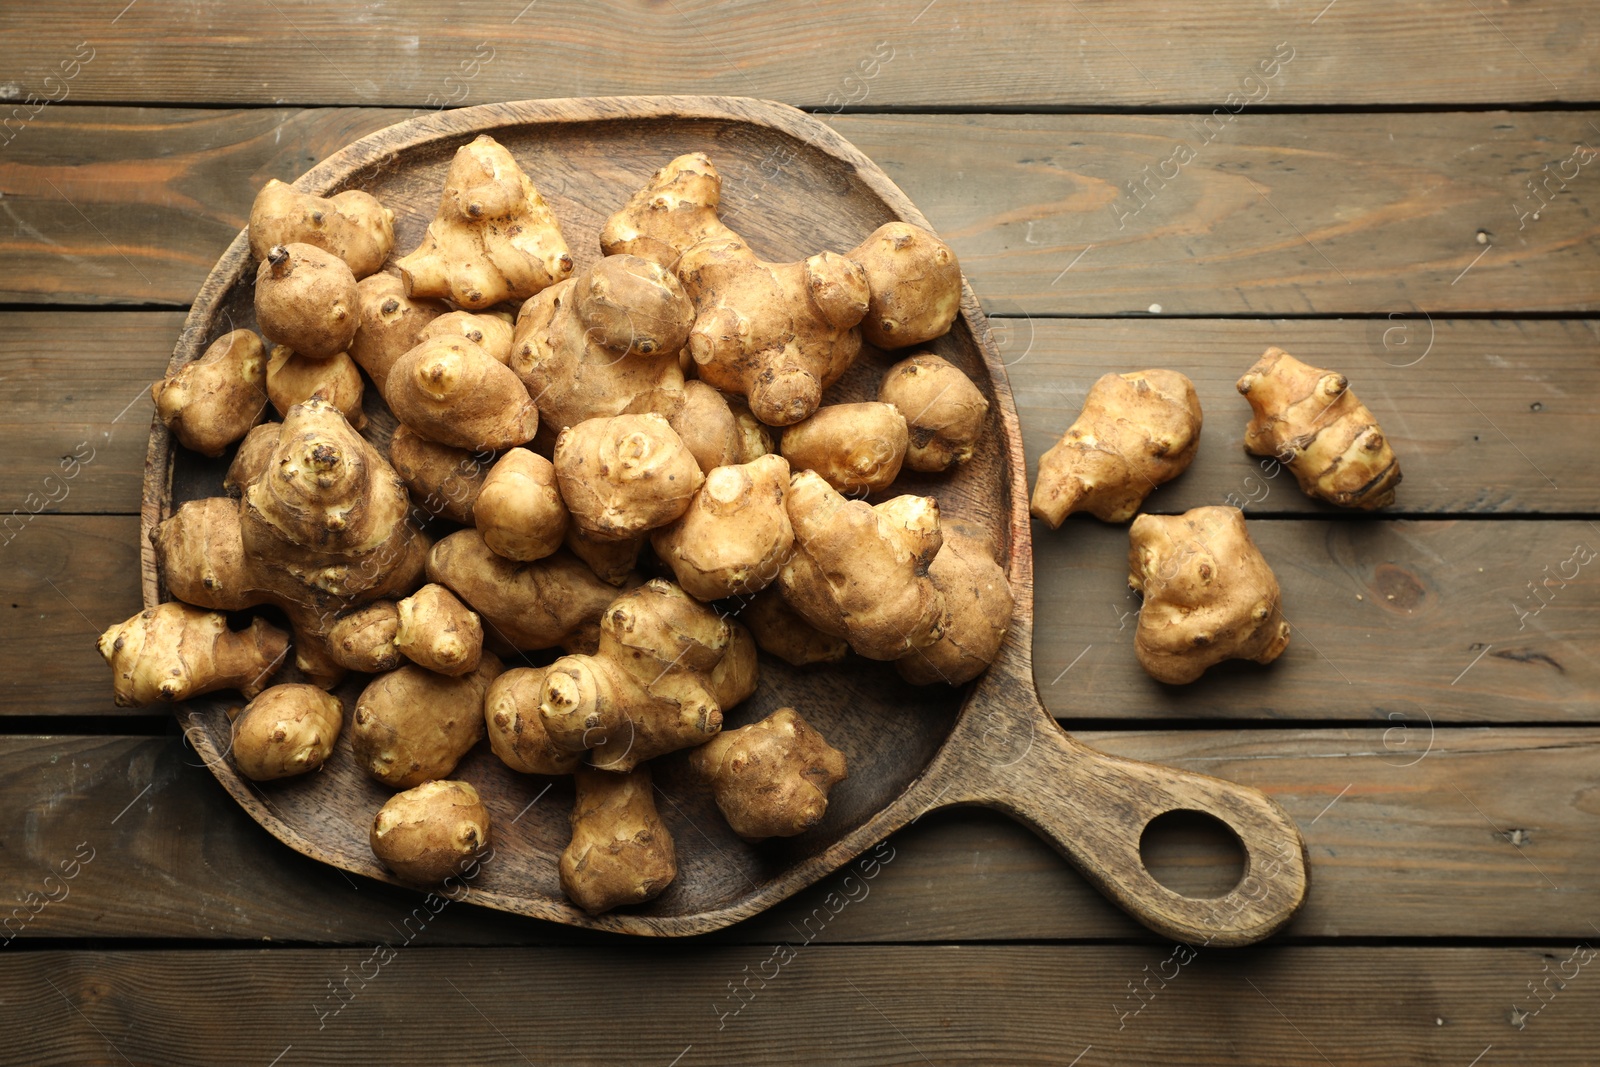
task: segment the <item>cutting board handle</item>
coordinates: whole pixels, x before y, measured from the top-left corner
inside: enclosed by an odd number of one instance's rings
[[[968,709],[929,775],[930,808],[970,803],[1002,810],[1034,829],[1107,897],[1152,930],[1192,946],[1241,946],[1259,941],[1285,926],[1304,902],[1309,885],[1305,844],[1296,824],[1283,808],[1258,790],[1208,776],[1110,755],[1086,746],[1062,730],[1034,700],[1017,700],[1009,708]],[[1146,869],[1141,854],[1142,835],[1152,820],[1173,811],[1200,812],[1220,820],[1237,836],[1246,858],[1240,882],[1221,897],[1189,898],[1163,885]]]

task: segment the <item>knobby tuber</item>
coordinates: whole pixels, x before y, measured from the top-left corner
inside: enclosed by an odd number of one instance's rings
[[[98,639],[97,648],[114,673],[114,699],[118,707],[137,707],[159,702],[174,702],[221,689],[239,689],[247,699],[257,694],[286,658],[288,636],[262,619],[254,619],[246,630],[230,631],[225,615],[171,601],[143,611],[120,624],[108,628]]]
[[[399,611],[394,601],[380,600],[344,615],[331,628],[329,634],[330,655],[337,664],[345,669],[374,674],[391,670],[399,665],[402,657],[395,641],[399,625]]]
[[[498,451],[531,441],[538,426],[539,412],[521,382],[512,371],[465,337],[441,336],[425,340],[397,360],[390,370],[383,395],[396,418],[411,430],[435,442],[473,451]]]
[[[841,637],[822,632],[808,622],[790,606],[776,586],[772,586],[752,598],[738,617],[750,630],[759,648],[795,666],[839,662],[850,654],[849,644]]]
[[[600,235],[601,248],[607,255],[628,254],[648,259],[667,269],[674,269],[683,253],[699,241],[733,236],[733,232],[718,217],[722,179],[703,151],[679,156],[654,173],[647,185],[635,193],[623,208],[609,218]]]
[[[562,431],[555,445],[554,464],[560,492],[576,527],[596,540],[631,541],[680,517],[705,479],[696,461],[665,418],[653,413],[587,420]]]
[[[621,906],[643,903],[659,895],[677,875],[674,843],[655,806],[651,773],[646,766],[621,774],[580,767],[574,771],[576,798],[571,818],[572,837],[559,862],[560,883],[565,894],[583,910],[595,916]]]
[[[391,797],[374,818],[368,839],[374,855],[402,880],[417,885],[437,885],[453,875],[467,873],[490,843],[490,822],[488,812],[474,786],[462,781],[428,781]]]
[[[963,684],[980,674],[995,659],[1010,624],[1014,602],[1006,575],[995,559],[991,535],[984,529],[963,523],[944,523],[941,528],[943,543],[929,568],[929,578],[941,594],[945,607],[938,639],[898,660],[895,666],[903,678],[914,684]]]
[[[447,777],[484,733],[483,702],[489,685],[502,671],[500,660],[486,652],[473,672],[456,677],[442,675],[411,663],[373,679],[362,692],[357,701],[351,727],[352,754],[358,766],[374,780],[395,789],[409,789],[424,782]]]
[[[357,285],[359,324],[347,352],[371,378],[381,395],[385,390],[389,370],[400,357],[422,342],[423,332],[429,323],[446,312],[446,306],[436,301],[409,298],[404,283],[398,276],[384,273],[362,279]]]
[[[492,750],[507,766],[518,772],[545,775],[571,774],[583,761],[583,753],[564,748],[553,743],[546,732],[539,709],[543,699],[544,683],[548,668],[508,669],[492,683],[486,695],[484,711],[487,732]]]
[[[969,460],[984,428],[989,404],[972,380],[949,362],[931,353],[918,353],[892,366],[883,378],[878,400],[896,406],[908,424],[909,436],[904,465],[915,471],[938,472]]]
[[[845,755],[833,747],[791,707],[783,707],[755,724],[721,733],[690,754],[690,768],[712,787],[717,805],[736,834],[751,842],[777,836],[795,836],[812,828],[825,816],[830,788],[847,776]]]
[[[961,271],[954,252],[937,235],[899,221],[883,224],[847,256],[864,268],[870,289],[870,307],[860,326],[867,341],[880,348],[895,349],[923,343],[945,335],[959,312],[962,292]]]
[[[265,259],[272,247],[297,242],[314,246],[343,260],[356,278],[362,279],[379,271],[394,245],[393,213],[370,194],[360,190],[346,190],[326,199],[304,193],[276,179],[270,179],[258,193],[251,207],[248,226],[250,247],[254,258]]]
[[[397,628],[394,642],[399,651],[413,663],[442,675],[459,676],[474,671],[479,665],[482,650],[483,632],[479,616],[464,605],[445,587],[436,583],[429,583],[410,596],[397,602]]]
[[[680,586],[694,597],[708,601],[730,596],[756,593],[773,582],[793,548],[793,532],[786,505],[790,474],[789,463],[781,456],[767,455],[747,464],[713,467],[683,516],[651,535],[656,554],[671,568]]]
[[[269,781],[318,770],[329,757],[341,730],[344,715],[338,698],[310,684],[280,684],[262,691],[234,718],[231,727],[231,752],[240,773],[255,781]]]
[[[899,474],[909,442],[907,420],[893,404],[877,402],[826,405],[802,421],[784,430],[780,452],[794,470],[812,470],[843,495],[862,495],[887,488]]]
[[[364,386],[358,367],[347,353],[339,353],[328,359],[309,359],[280,344],[272,349],[265,376],[266,392],[278,414],[283,417],[293,407],[315,397],[326,400],[339,410],[356,430],[363,428],[366,420],[362,407]]]
[[[568,513],[559,493],[554,465],[547,459],[525,448],[515,448],[506,452],[488,471],[476,496],[471,518],[489,549],[510,560],[529,562],[549,556],[562,546],[569,526]]]
[[[257,272],[253,303],[260,332],[270,341],[287,347],[309,359],[327,359],[347,350],[360,323],[358,284],[349,267],[338,257],[310,244],[273,245],[263,258]]]
[[[487,479],[489,467],[494,461],[492,453],[476,453],[468,449],[437,443],[400,424],[392,436],[389,449],[389,460],[409,489],[412,500],[425,511],[463,525],[471,525],[475,520],[476,502]]]
[[[157,415],[185,447],[211,457],[220,456],[228,446],[244,438],[259,420],[267,404],[266,361],[261,340],[250,330],[233,330],[214,341],[200,357],[150,387]]]

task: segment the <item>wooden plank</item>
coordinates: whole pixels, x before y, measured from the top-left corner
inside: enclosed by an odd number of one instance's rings
[[[1600,38],[1583,0],[1559,0],[1530,7],[1477,9],[1440,0],[1422,0],[1399,9],[1375,0],[1288,4],[1243,18],[1229,5],[1202,1],[1153,9],[1061,8],[1042,0],[935,3],[919,0],[867,5],[821,0],[801,8],[752,4],[735,10],[704,0],[655,5],[544,0],[534,9],[513,3],[487,8],[461,0],[435,3],[425,24],[401,8],[363,8],[355,18],[339,5],[216,3],[192,12],[145,4],[121,14],[85,0],[57,4],[46,23],[9,9],[0,18],[0,33],[15,45],[3,71],[19,101],[30,91],[43,99],[410,105],[662,92],[762,96],[813,108],[938,106],[957,100],[969,107],[1191,106],[1253,100],[1273,105],[1591,100],[1600,98],[1600,74],[1590,61]],[[1276,54],[1295,58],[1264,83],[1257,72]]]
[[[1185,718],[1454,722],[1600,721],[1600,663],[1593,655],[1600,629],[1600,530],[1587,521],[1397,521],[1362,519],[1257,521],[1250,530],[1282,584],[1284,611],[1298,634],[1274,664],[1223,663],[1192,685],[1171,688],[1154,682],[1138,667],[1131,647],[1140,602],[1126,587],[1127,529],[1084,519],[1036,538],[1035,672],[1046,705],[1057,717],[1138,720]],[[108,678],[92,643],[102,629],[138,610],[136,522],[132,517],[38,516],[7,547],[12,563],[0,576],[0,604],[11,604],[0,632],[0,656],[11,697],[0,714],[78,715],[111,713]]]
[[[1084,733],[1083,739],[1106,750],[1248,784],[1272,795],[1300,824],[1310,849],[1313,892],[1284,937],[1588,937],[1587,919],[1600,907],[1600,860],[1592,846],[1600,821],[1593,784],[1600,776],[1600,731],[1592,729],[1455,729],[1397,726],[1341,729]],[[24,904],[9,928],[21,946],[36,938],[195,938],[351,944],[385,938],[421,900],[418,894],[342,874],[278,844],[231,801],[180,738],[0,738],[0,808],[18,814],[0,830],[0,847],[11,860],[0,873],[0,900],[24,901],[31,892],[58,897],[32,917]],[[955,811],[928,816],[875,851],[882,864],[842,871],[758,917],[711,937],[709,941],[759,944],[788,938],[821,908],[830,916],[817,936],[831,942],[1155,938],[1105,901],[1031,832],[993,812]],[[601,943],[579,931],[470,906],[448,908],[428,930],[427,945]],[[1237,870],[1236,852],[1181,834],[1146,856],[1154,871],[1193,893]],[[72,880],[44,881],[76,855],[93,857]],[[839,894],[858,897],[840,911]],[[863,891],[863,870],[877,872]]]
[[[1595,310],[1600,279],[1594,251],[1600,223],[1595,167],[1567,161],[1576,143],[1600,140],[1594,112],[1483,112],[1440,114],[1254,114],[1247,111],[1207,128],[1193,115],[850,115],[834,119],[836,128],[888,171],[952,243],[986,308],[1005,314],[1146,315],[1157,305],[1165,315],[1348,313]],[[253,192],[269,177],[291,179],[348,141],[408,116],[404,110],[359,109],[214,111],[73,106],[46,110],[0,157],[0,185],[13,226],[0,240],[0,300],[73,303],[189,302],[213,262],[244,224]],[[762,179],[729,174],[724,199],[731,212],[761,209]],[[1526,184],[1549,176],[1544,211]],[[1182,167],[1169,162],[1180,142],[1196,152]]]
[[[402,945],[370,949],[26,953],[0,958],[0,997],[14,1016],[34,1023],[8,1035],[7,1062],[44,1065],[83,1062],[340,1064],[381,1058],[384,1064],[741,1064],[799,1061],[852,1065],[900,1064],[1137,1065],[1152,1063],[1289,1067],[1390,1063],[1460,1067],[1470,1064],[1592,1064],[1600,1017],[1593,1009],[1592,950],[1585,945],[1538,948],[1271,947],[1226,953],[1159,946],[884,946],[867,952],[836,946],[688,949],[576,948],[409,951]],[[596,1025],[596,1006],[628,1005],[624,1025]],[[1554,975],[1542,1007],[1525,987]]]
[[[1589,320],[1452,320],[1424,318],[1362,321],[1117,319],[1113,320],[992,319],[1016,394],[1027,454],[1034,461],[1075,419],[1087,388],[1103,373],[1160,365],[1180,369],[1194,378],[1207,418],[1201,449],[1189,473],[1150,496],[1145,510],[1167,512],[1232,501],[1253,516],[1334,514],[1336,510],[1304,497],[1285,472],[1273,477],[1241,449],[1248,408],[1233,383],[1269,343],[1279,344],[1311,363],[1344,371],[1394,441],[1406,475],[1398,504],[1385,515],[1574,513],[1593,511],[1600,494],[1600,441],[1589,431],[1600,411],[1600,326]],[[9,401],[0,423],[0,438],[11,461],[0,475],[0,500],[23,512],[43,502],[44,511],[87,514],[136,512],[151,406],[144,387],[161,373],[182,327],[181,315],[163,312],[0,312],[0,368]],[[92,456],[62,494],[62,460],[86,444]]]

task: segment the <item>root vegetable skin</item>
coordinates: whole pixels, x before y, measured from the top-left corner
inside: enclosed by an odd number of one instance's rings
[[[182,445],[207,456],[219,456],[230,445],[246,436],[267,406],[266,359],[261,341],[251,330],[233,330],[214,341],[199,359],[183,366],[170,377],[152,385],[151,392],[158,417],[172,431]]]
[[[845,756],[803,720],[793,708],[782,708],[755,724],[722,733],[689,755],[691,769],[712,787],[717,804],[733,831],[751,843],[775,836],[795,836],[816,826],[825,815],[830,787],[847,778]]]
[[[943,545],[929,568],[929,578],[942,595],[945,607],[939,639],[897,661],[896,667],[901,676],[913,684],[963,684],[981,674],[997,655],[1011,621],[1014,599],[1004,571],[995,560],[991,537],[986,530],[960,522],[942,525]]]
[[[444,305],[434,301],[410,298],[401,279],[393,274],[380,274],[362,279],[358,284],[359,325],[347,352],[371,378],[380,394],[384,391],[389,372],[395,362],[423,340],[423,332],[431,321],[447,312]]]
[[[781,453],[794,470],[812,470],[844,495],[863,495],[890,487],[901,470],[909,442],[907,420],[893,404],[868,402],[824,406],[806,419],[788,428],[782,436]]]
[[[502,670],[500,660],[486,652],[474,672],[458,677],[446,677],[416,665],[406,665],[373,680],[359,696],[351,726],[352,754],[358,766],[374,780],[393,789],[409,789],[429,780],[446,778],[484,733],[483,704],[487,688]]]
[[[894,365],[887,371],[880,389],[879,401],[893,405],[904,415],[910,434],[904,462],[911,470],[937,473],[969,460],[986,424],[989,403],[967,375],[946,361],[930,353],[918,353]]]
[[[588,420],[563,431],[556,442],[554,464],[560,492],[575,525],[593,539],[618,541],[631,540],[681,517],[705,478],[694,458],[663,416],[647,414]]]
[[[270,179],[259,191],[252,206],[249,221],[249,239],[253,257],[264,260],[273,246],[302,243],[317,247],[343,260],[357,279],[365,278],[380,269],[394,247],[393,212],[363,190],[346,190],[327,199],[304,193],[276,179]]]
[[[394,640],[397,649],[412,662],[438,674],[455,677],[472,672],[478,667],[482,653],[483,633],[479,616],[464,605],[444,586],[432,582],[397,604],[397,628]]]
[[[579,767],[575,772],[576,800],[571,819],[572,837],[559,862],[560,884],[570,900],[591,915],[599,915],[618,907],[642,903],[658,896],[677,876],[674,843],[656,808],[650,771],[642,766],[625,775]]]
[[[139,707],[161,702],[174,702],[222,689],[239,689],[248,699],[258,694],[287,656],[288,635],[260,619],[254,619],[245,631],[230,631],[225,615],[169,601],[142,612],[102,633],[96,646],[113,671],[115,704],[120,707]]]
[[[1237,383],[1238,391],[1246,397],[1254,414],[1246,429],[1245,448],[1253,454],[1276,457],[1287,465],[1306,495],[1343,507],[1371,510],[1392,504],[1402,475],[1390,445],[1369,409],[1356,398],[1343,375],[1304,364],[1280,348],[1272,347]]]
[[[1177,516],[1140,515],[1130,528],[1129,585],[1144,596],[1134,646],[1140,664],[1156,680],[1174,685],[1194,681],[1209,667],[1228,658],[1248,659],[1265,665],[1278,657],[1288,645],[1290,627],[1281,614],[1279,585],[1268,564],[1250,539],[1242,512],[1235,507],[1202,507]]]
[[[643,534],[624,540],[609,540],[587,533],[575,524],[569,523],[565,535],[565,547],[588,566],[599,579],[613,586],[621,587],[633,576],[640,553],[647,541]]]
[[[513,320],[509,314],[501,312],[486,312],[476,313],[453,311],[434,318],[422,328],[418,342],[438,337],[461,338],[472,342],[501,364],[509,363],[512,348]]]
[[[679,156],[654,173],[646,186],[634,194],[623,208],[608,219],[600,234],[601,249],[608,255],[629,254],[647,259],[669,269],[674,268],[682,254],[699,241],[732,237],[733,233],[718,217],[721,184],[720,175],[704,153],[697,152]]]
[[[472,525],[475,520],[477,500],[488,477],[489,465],[494,462],[492,454],[478,453],[432,441],[401,425],[396,428],[389,447],[389,460],[408,487],[412,500],[425,511],[463,525]]]
[[[792,551],[794,536],[786,505],[790,473],[789,464],[782,456],[768,455],[747,464],[718,467],[711,470],[682,517],[651,535],[656,554],[671,568],[680,586],[692,596],[704,601],[759,592],[776,580],[780,568]]]
[[[359,324],[359,295],[356,279],[343,260],[310,244],[272,245],[262,260],[256,276],[254,307],[260,331],[268,340],[286,347],[308,359],[328,359],[347,350]]]
[[[779,587],[789,605],[819,631],[845,638],[856,652],[871,659],[895,660],[938,639],[944,608],[942,596],[926,574],[942,543],[937,502],[929,497],[899,496],[876,506],[843,498],[815,473],[803,470],[792,478],[789,495],[789,511],[797,548],[779,573]]]
[[[473,521],[488,547],[497,554],[511,560],[531,562],[552,554],[562,546],[569,526],[568,513],[559,493],[554,465],[547,459],[525,448],[508,450],[489,470],[477,495],[473,512]]]
[[[231,752],[240,773],[255,781],[269,781],[318,770],[331,753],[342,726],[342,706],[339,699],[313,685],[286,684],[269,687],[253,699],[231,723]]]
[[[400,664],[401,654],[395,642],[399,624],[399,611],[394,601],[381,600],[342,617],[332,626],[328,638],[331,656],[341,667],[365,673],[376,674],[392,670]]]
[[[571,774],[583,761],[583,753],[568,750],[554,744],[546,733],[539,711],[547,668],[516,668],[505,672],[494,681],[487,692],[484,709],[487,734],[494,753],[509,767],[522,773],[549,775]]]
[[[281,422],[267,422],[256,426],[246,434],[229,466],[223,482],[224,491],[232,496],[238,496],[267,469],[277,444]]]
[[[1179,372],[1160,369],[1102,376],[1089,391],[1078,418],[1055,446],[1041,456],[1030,513],[1056,529],[1073,512],[1085,510],[1105,522],[1123,522],[1133,516],[1151,491],[1185,471],[1198,448],[1202,423],[1201,409],[1191,381]]]
[[[934,234],[898,220],[879,227],[861,245],[846,254],[864,268],[871,293],[869,309],[861,323],[861,331],[869,343],[886,350],[924,343],[947,333],[960,309],[963,279],[955,253]]]
[[[571,275],[574,264],[554,213],[507,150],[486,134],[458,150],[448,171],[440,206],[419,248],[395,263],[413,297],[448,298],[462,309],[479,310],[509,299],[525,299]]]
[[[839,662],[849,655],[850,647],[843,638],[822,632],[808,622],[790,606],[776,587],[770,587],[751,600],[740,614],[741,621],[748,627],[760,649],[774,655],[795,666]]]
[[[366,420],[362,407],[364,386],[357,364],[344,352],[327,359],[310,359],[280,345],[274,347],[265,373],[266,391],[278,415],[283,416],[293,407],[314,397],[319,397],[334,405],[357,430],[364,428]]]
[[[402,880],[417,885],[435,885],[468,871],[490,846],[490,818],[475,787],[462,781],[429,781],[390,798],[376,815],[368,839],[374,855]]]
[[[390,370],[384,396],[396,418],[416,433],[438,443],[472,451],[499,451],[531,441],[538,426],[539,412],[516,374],[465,337],[437,337],[426,340],[400,358]]]

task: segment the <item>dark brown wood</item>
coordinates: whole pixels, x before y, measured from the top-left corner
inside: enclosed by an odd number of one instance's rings
[[[74,100],[234,102],[434,106],[521,98],[669,93],[756,94],[814,108],[950,106],[1047,110],[1101,106],[1223,106],[1250,99],[1272,106],[1600,100],[1600,77],[1589,60],[1600,45],[1589,7],[1579,0],[1511,7],[1419,0],[1400,9],[1371,0],[1286,5],[1241,14],[1226,4],[1190,2],[1168,8],[1118,9],[1082,4],[1064,9],[1048,0],[908,0],[873,6],[823,0],[798,8],[759,6],[732,12],[711,0],[677,0],[664,4],[554,0],[489,7],[456,0],[434,4],[425,20],[404,9],[361,9],[358,17],[336,5],[215,3],[193,10],[141,3],[121,15],[89,0],[62,0],[44,23],[10,7],[0,15],[0,34],[14,45],[4,70],[21,92]],[[1295,60],[1262,89],[1248,79],[1284,45],[1295,49]],[[73,80],[42,80],[75,53],[95,56]]]
[[[788,944],[644,955],[639,948],[418,950],[397,937],[377,949],[248,951],[38,952],[0,957],[0,995],[17,1016],[31,1021],[7,1036],[10,1062],[215,1064],[223,1047],[232,1063],[335,1064],[381,1060],[396,1065],[544,1063],[556,1048],[562,1065],[768,1063],[1029,1065],[1182,1063],[1210,1067],[1325,1067],[1332,1063],[1464,1067],[1478,1057],[1483,1064],[1588,1065],[1600,1034],[1600,1015],[1592,1010],[1593,951],[1567,944],[1544,948],[1269,947],[1249,954],[1153,946],[806,946],[797,932]],[[596,1026],[590,1004],[627,1004],[628,1025]],[[1527,989],[1553,975],[1540,1002]]]
[[[1424,727],[1085,733],[1083,739],[1110,752],[1222,776],[1268,792],[1304,827],[1317,887],[1283,937],[1590,937],[1586,917],[1600,910],[1600,859],[1592,845],[1600,826],[1594,783],[1600,780],[1600,738],[1593,729],[1431,729]],[[280,845],[224,795],[189,745],[169,738],[66,737],[0,739],[0,809],[15,814],[0,830],[0,848],[15,861],[0,868],[0,901],[21,901],[82,841],[97,856],[63,897],[26,923],[20,938],[123,937],[358,943],[382,939],[424,898],[421,893],[342,873]],[[968,809],[933,813],[889,838],[869,896],[831,919],[816,939],[830,942],[1038,940],[1153,937],[1099,896],[1029,832],[994,813]],[[585,932],[472,906],[470,896],[429,928],[428,946],[599,943]],[[785,939],[833,894],[856,889],[863,871],[852,865],[763,913],[707,937],[757,945]],[[1202,837],[1176,836],[1154,843],[1146,859],[1164,880],[1183,885],[1227,883],[1235,850],[1207,846]]]
[[[1246,110],[1208,134],[1194,115],[845,115],[830,123],[888,171],[954,246],[987,311],[1004,314],[1147,315],[1154,304],[1165,314],[1280,314],[1594,310],[1599,276],[1592,251],[1600,220],[1592,168],[1565,162],[1575,143],[1595,142],[1596,112],[1479,112],[1440,114],[1259,114]],[[91,107],[50,110],[0,153],[0,180],[12,224],[0,238],[0,299],[72,303],[189,302],[208,268],[244,223],[253,194],[269,176],[290,180],[349,141],[410,115],[394,109],[200,111]],[[734,222],[764,210],[773,161],[729,177],[724,196]],[[1526,184],[1548,164],[1572,178],[1551,180],[1543,214]],[[1197,154],[1181,169],[1167,162],[1180,141]]]
[[[1157,768],[1096,752],[1071,740],[1041,709],[1031,681],[1031,557],[1020,433],[1003,363],[969,287],[954,329],[930,346],[976,379],[989,398],[991,424],[972,461],[944,478],[907,479],[903,489],[937,495],[942,515],[992,528],[1018,603],[1002,655],[959,705],[956,691],[913,693],[879,664],[845,665],[827,672],[764,667],[763,689],[731,717],[734,726],[786,704],[804,707],[812,723],[849,757],[854,774],[832,794],[825,822],[800,837],[754,847],[739,841],[717,816],[707,791],[692,787],[681,758],[663,760],[657,779],[679,850],[678,877],[662,895],[636,912],[588,917],[556,891],[554,858],[567,839],[563,782],[549,783],[551,803],[533,810],[529,781],[481,752],[453,772],[479,786],[493,815],[496,851],[474,884],[483,904],[541,918],[626,933],[677,936],[705,932],[747,917],[835,870],[896,829],[939,804],[973,804],[1003,809],[1036,829],[1117,904],[1161,934],[1233,945],[1259,941],[1287,923],[1306,896],[1305,846],[1288,814],[1261,793],[1197,774]],[[821,247],[851,246],[891,217],[926,226],[928,221],[876,165],[823,124],[782,104],[740,99],[663,97],[533,102],[478,107],[417,119],[358,141],[306,173],[296,187],[323,195],[353,186],[368,189],[394,211],[397,248],[412,248],[433,213],[444,172],[456,149],[477,134],[491,133],[516,155],[562,220],[580,270],[597,257],[583,241],[665,160],[694,148],[713,151],[732,175],[781,159],[768,195],[791,209],[733,220],[760,255],[784,262]],[[317,776],[261,787],[242,779],[228,761],[228,702],[203,699],[177,711],[197,750],[231,794],[274,835],[299,850],[352,872],[391,879],[367,847],[367,823],[385,792],[356,768],[346,736]],[[1243,880],[1224,894],[1204,899],[1179,895],[1151,877],[1139,855],[1140,834],[1154,817],[1181,808],[1222,818],[1238,836],[1247,856]],[[241,233],[203,284],[174,353],[173,367],[189,362],[220,333],[254,322],[249,247]],[[218,463],[189,463],[158,421],[152,430],[140,526],[146,535],[182,500],[218,492]],[[841,401],[875,395],[879,373],[860,360],[835,389]],[[145,604],[164,598],[147,538],[141,564]],[[1027,744],[999,760],[978,750],[980,738],[1004,734],[1019,743],[1025,731]]]

